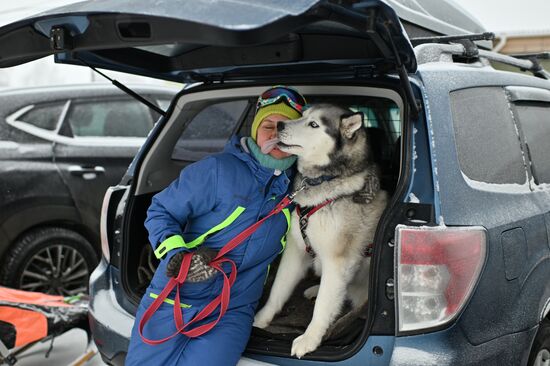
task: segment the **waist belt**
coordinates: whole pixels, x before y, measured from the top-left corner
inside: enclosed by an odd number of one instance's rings
[[[175,277],[170,278],[163,290],[144,313],[139,323],[139,333],[144,343],[155,345],[165,342],[179,334],[183,334],[191,338],[199,337],[209,331],[217,324],[228,308],[230,298],[231,288],[236,279],[237,273],[237,268],[234,261],[224,256],[238,246],[251,235],[270,217],[281,212],[292,203],[294,197],[298,191],[295,192],[283,198],[268,215],[244,230],[222,247],[215,257],[208,265],[220,272],[223,277],[223,285],[221,293],[201,310],[196,316],[187,323],[184,323],[182,313],[180,299],[180,288],[186,279],[194,252],[189,252],[184,255],[178,275]],[[176,327],[176,331],[172,334],[162,339],[155,340],[146,338],[143,334],[143,330],[145,325],[162,304],[175,287],[176,289],[176,295],[174,301],[174,319]],[[220,309],[217,319],[210,322],[191,329],[188,327],[206,318],[214,312],[219,307]],[[222,263],[229,263],[231,271],[228,278],[222,267]]]

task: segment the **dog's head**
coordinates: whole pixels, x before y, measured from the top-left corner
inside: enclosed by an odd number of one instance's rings
[[[356,113],[343,108],[326,104],[319,104],[311,107],[304,112],[302,118],[278,124],[279,146],[281,150],[298,156],[299,161],[307,165],[316,166],[325,166],[334,163],[337,155],[351,153],[350,149],[361,148],[357,145],[362,144],[366,149],[365,132],[363,125],[363,113]]]

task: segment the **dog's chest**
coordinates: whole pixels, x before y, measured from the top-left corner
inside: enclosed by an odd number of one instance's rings
[[[310,245],[316,253],[320,254],[327,251],[330,251],[330,247],[336,243],[343,224],[341,215],[338,215],[338,210],[335,210],[333,206],[330,204],[316,211],[309,216],[305,216],[301,218],[300,227],[300,234],[306,243]]]

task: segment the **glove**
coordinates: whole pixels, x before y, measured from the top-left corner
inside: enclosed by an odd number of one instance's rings
[[[207,265],[213,260],[217,253],[215,250],[208,248],[203,248],[201,247],[195,251],[195,253],[192,258],[186,281],[191,282],[198,282],[205,281],[211,278],[216,274],[217,270]],[[183,257],[187,253],[183,252],[179,252],[172,257],[167,265],[166,271],[167,277],[176,277],[179,273]]]

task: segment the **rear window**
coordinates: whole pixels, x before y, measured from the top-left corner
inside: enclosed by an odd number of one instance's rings
[[[518,132],[504,90],[497,87],[484,87],[459,90],[450,93],[454,131],[457,151],[461,170],[467,177],[475,181],[499,184],[526,184],[526,174]]]
[[[66,103],[60,102],[58,103],[52,103],[36,105],[30,110],[18,118],[18,120],[35,126],[49,131],[53,131],[56,130],[61,115],[65,104]]]
[[[153,117],[149,111],[148,107],[133,99],[115,100],[110,100],[100,99],[98,100],[76,100],[72,102],[67,117],[68,122],[74,136],[87,137],[146,137],[154,122]]]
[[[515,107],[519,122],[524,136],[527,154],[530,159],[532,172],[535,183],[550,183],[550,103],[517,103]]]

